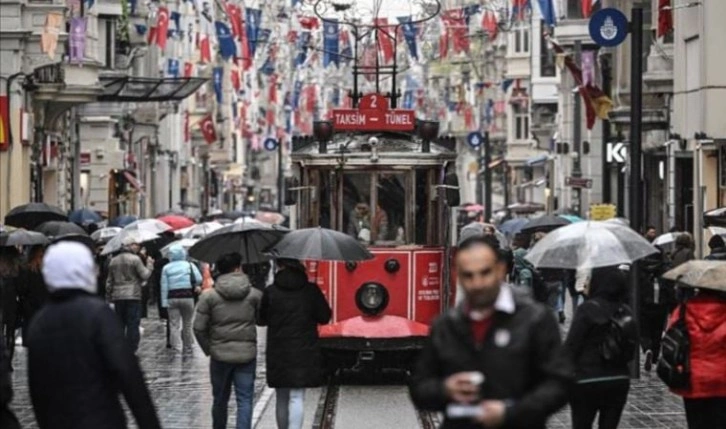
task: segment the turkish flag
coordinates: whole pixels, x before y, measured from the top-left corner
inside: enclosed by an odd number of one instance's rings
[[[673,20],[672,11],[670,8],[671,4],[671,0],[659,0],[658,7],[658,20],[657,37],[662,37],[673,30]]]
[[[165,7],[159,7],[157,14],[156,37],[156,43],[162,50],[165,49],[167,40],[169,21],[169,10]]]
[[[215,125],[211,114],[207,114],[203,119],[198,122],[204,137],[205,141],[209,144],[214,143],[217,139]]]
[[[234,88],[235,92],[239,93],[241,87],[241,83],[238,69],[232,69],[230,76],[231,78],[232,87]]]
[[[278,78],[276,74],[274,74],[270,77],[269,90],[269,102],[272,103],[277,103],[277,92],[278,94],[277,87],[277,80]]]
[[[450,33],[448,22],[446,18],[442,16],[441,20],[442,30],[439,40],[439,56],[441,60],[447,58],[448,54],[449,43]]]
[[[377,42],[383,55],[383,59],[385,63],[392,62],[394,55],[394,48],[392,40],[393,27],[389,26],[387,18],[377,18],[373,21],[377,28]]]
[[[190,126],[190,116],[188,110],[184,110],[184,131],[183,138],[184,143],[188,143],[191,139]]]
[[[309,30],[315,29],[319,28],[319,21],[316,17],[304,16],[299,18],[299,22],[302,27],[303,28]]]
[[[462,9],[454,9],[445,12],[442,19],[446,28],[447,39],[450,36],[453,40],[453,47],[455,52],[469,52],[470,40],[468,36],[468,27],[466,23],[465,17]]]
[[[314,84],[312,84],[307,86],[305,93],[306,100],[305,109],[308,112],[313,112],[315,107],[316,99],[316,88]]]
[[[230,2],[226,4],[227,13],[230,21],[230,25],[232,32],[232,34],[237,37],[238,40],[242,41],[243,25],[242,21],[241,8],[238,6]]]
[[[498,26],[496,17],[493,11],[485,11],[482,22],[482,26],[488,35],[490,40],[495,40],[498,34]]]
[[[147,36],[147,43],[150,44],[154,43],[156,39],[157,34],[157,30],[158,30],[156,26],[153,26],[149,28]]]
[[[200,37],[200,61],[203,63],[207,63],[211,62],[211,52],[209,36],[201,34]]]
[[[189,62],[185,62],[184,65],[183,76],[186,78],[192,77],[193,71],[193,63]]]

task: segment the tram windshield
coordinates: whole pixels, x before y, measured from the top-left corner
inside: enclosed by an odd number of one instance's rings
[[[356,173],[352,172],[343,174],[343,231],[366,244],[404,244],[408,242],[405,232],[407,223],[405,205],[407,199],[406,184],[406,173]]]

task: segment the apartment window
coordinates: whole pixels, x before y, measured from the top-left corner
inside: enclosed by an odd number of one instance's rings
[[[527,28],[518,28],[513,30],[514,36],[514,53],[528,53],[530,48],[529,49],[530,41],[530,30],[527,26]]]
[[[556,77],[556,63],[554,51],[550,49],[545,36],[545,32],[546,26],[543,20],[541,23],[540,42],[540,77]]]
[[[98,59],[101,61],[104,68],[115,68],[116,36],[116,18],[109,16],[101,16],[99,19],[98,31],[99,39],[99,52]]]
[[[528,109],[526,105],[522,103],[517,102],[512,104],[512,108],[514,124],[514,139],[518,141],[523,141],[529,139],[529,113]]]

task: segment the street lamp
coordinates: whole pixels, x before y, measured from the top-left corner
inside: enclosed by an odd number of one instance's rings
[[[313,121],[313,134],[318,143],[319,153],[322,154],[327,153],[327,144],[331,139],[333,135],[333,127],[332,122],[328,121]]]
[[[430,153],[430,142],[438,137],[439,131],[439,121],[421,120],[418,123],[418,134],[422,141],[422,152],[426,153]]]

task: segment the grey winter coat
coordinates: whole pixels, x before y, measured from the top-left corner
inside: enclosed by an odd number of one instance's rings
[[[108,268],[108,274],[106,282],[106,296],[108,301],[131,300],[142,300],[142,288],[145,282],[150,276],[152,271],[144,265],[140,257],[134,253],[125,251],[112,258]]]
[[[206,355],[210,355],[215,360],[227,363],[240,364],[248,363],[256,358],[256,343],[257,337],[256,328],[262,295],[260,291],[252,287],[246,275],[242,273],[228,273],[217,278],[213,289],[203,292],[199,300],[193,326],[195,336],[200,346]]]

